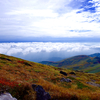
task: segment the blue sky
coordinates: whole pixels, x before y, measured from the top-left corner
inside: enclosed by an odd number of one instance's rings
[[[37,38],[42,38],[39,40],[43,41],[44,39],[44,37],[53,38],[62,38],[60,39],[67,38],[65,39],[70,38],[92,38],[100,38],[100,1],[98,0],[0,0],[0,42],[13,41],[27,41],[33,38],[33,40]]]

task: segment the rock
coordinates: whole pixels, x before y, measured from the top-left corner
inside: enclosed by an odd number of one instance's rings
[[[60,81],[63,82],[72,82],[72,80],[68,78],[67,79],[63,78],[62,77]]]
[[[17,99],[12,97],[10,93],[4,93],[0,95],[0,100],[17,100]]]
[[[60,71],[60,73],[66,76],[67,76],[67,73],[62,71]]]
[[[88,84],[95,86],[100,87],[100,84],[97,84],[93,82],[85,82]]]
[[[91,80],[92,82],[96,82],[96,80]]]
[[[70,74],[77,75],[73,72],[68,73]]]
[[[30,66],[31,66],[29,63],[25,62],[24,63],[25,65]]]
[[[11,61],[13,61],[7,58],[5,58],[6,60]]]
[[[0,57],[0,59],[11,61],[13,61],[7,58]]]
[[[36,96],[37,94],[36,100],[47,100],[51,99],[51,97],[49,93],[47,91],[46,93],[42,86],[38,85],[32,84],[32,87],[35,92],[36,90]]]
[[[35,88],[38,86],[36,84],[32,84],[32,87],[35,92]]]

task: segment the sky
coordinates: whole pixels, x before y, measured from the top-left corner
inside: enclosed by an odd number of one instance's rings
[[[18,43],[0,43],[0,52],[1,54],[5,54],[7,55],[16,57],[31,61],[37,62],[46,61],[59,61],[66,58],[72,57],[78,55],[88,55],[96,53],[100,53],[100,42],[95,43],[97,42],[92,43],[94,42],[86,43],[88,42],[84,43],[80,42],[74,43],[75,42],[71,43],[67,43],[55,42],[57,43],[51,42],[45,42],[47,43],[43,42],[20,42]]]
[[[95,41],[97,37],[99,41],[100,39],[100,0],[0,0],[0,42],[18,42],[22,41],[26,42],[31,41],[35,42],[40,41],[38,42],[46,41],[49,39],[51,42],[58,38],[58,41],[65,39],[65,40],[69,38],[73,39],[74,38],[77,40],[78,38],[82,38],[83,40],[88,39],[94,39],[94,41]],[[80,40],[78,41],[79,43],[80,41]]]
[[[78,55],[86,54],[88,55],[94,53],[100,53],[100,0],[0,0],[0,53],[8,55],[17,57],[28,60],[38,62],[46,60],[59,60],[73,56]]]

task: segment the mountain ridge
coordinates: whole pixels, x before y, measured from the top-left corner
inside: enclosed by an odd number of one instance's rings
[[[100,53],[94,53],[96,54],[86,55],[79,55],[68,58],[65,59],[57,62],[46,61],[40,62],[40,63],[48,65],[50,65],[62,68],[66,68],[76,70],[81,70],[87,72],[99,72],[100,70],[100,56],[99,58]]]
[[[100,57],[100,53],[95,53],[88,56],[92,57]]]

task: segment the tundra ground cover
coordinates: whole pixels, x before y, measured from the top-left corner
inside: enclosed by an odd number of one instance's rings
[[[100,83],[100,75],[99,73],[95,74],[91,74],[82,72],[76,72],[74,71],[76,75],[73,75],[69,74],[72,70],[64,69],[51,66],[43,65],[38,63],[27,61],[22,59],[4,55],[0,54],[0,89],[3,89],[4,86],[5,91],[7,87],[8,89],[8,91],[15,97],[19,100],[36,100],[36,93],[32,90],[31,85],[34,84],[41,85],[45,90],[46,91],[50,93],[51,97],[51,99],[66,100],[66,99],[71,100],[100,100],[100,88],[86,83],[86,82],[90,82],[95,79],[95,83]],[[61,82],[61,78],[69,78],[73,81],[69,83],[63,82]],[[64,71],[69,75],[65,76],[61,74],[60,75],[60,71]],[[4,59],[1,59],[2,58]],[[8,59],[10,60],[7,60]],[[3,62],[5,63],[2,63]]]

